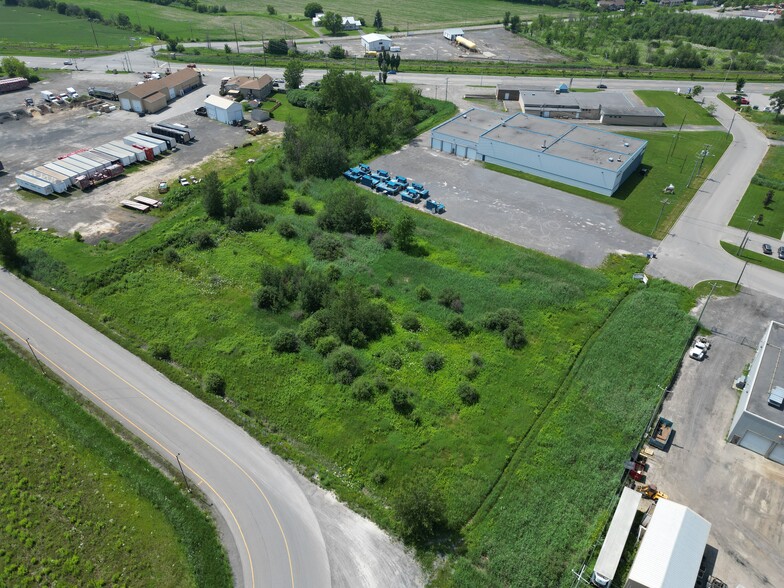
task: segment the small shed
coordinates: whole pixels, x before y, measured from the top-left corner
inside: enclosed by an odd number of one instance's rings
[[[218,96],[213,95],[206,98],[204,102],[207,112],[209,118],[226,124],[230,124],[234,122],[243,120],[243,110],[241,104],[231,100]]]
[[[656,506],[633,563],[624,588],[694,588],[711,528],[711,524],[686,506],[661,498]]]
[[[392,43],[391,39],[384,35],[376,33],[373,33],[361,36],[361,42],[365,51],[389,51],[391,47]]]
[[[556,92],[562,94],[569,93],[569,88],[568,84],[564,83],[561,83],[560,85],[555,88]]]
[[[457,28],[450,28],[443,31],[443,37],[451,41],[453,41],[459,36],[465,35],[463,29]]]

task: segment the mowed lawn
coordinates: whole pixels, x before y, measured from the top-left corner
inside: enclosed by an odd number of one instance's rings
[[[718,121],[705,110],[698,102],[683,95],[668,91],[650,90],[638,90],[634,92],[647,106],[658,107],[665,115],[664,124],[669,127],[678,127],[682,124],[687,125],[719,125]]]
[[[781,240],[784,233],[784,147],[778,146],[771,146],[766,156],[739,204],[729,224],[734,227],[745,230],[750,227],[751,232],[772,237],[777,240]],[[773,201],[765,207],[764,202],[769,191],[773,191]],[[758,219],[761,214],[763,218],[761,223],[756,221],[750,223],[750,218]]]
[[[5,345],[0,345],[0,427],[3,432],[3,446],[0,452],[0,507],[3,523],[0,528],[0,586],[159,586],[163,587],[228,586],[232,582],[227,562],[213,526],[179,489],[94,418],[88,414],[50,380],[43,377],[38,370],[12,353]]]
[[[96,49],[96,38],[100,49],[128,49],[129,37],[134,35],[133,32],[97,23],[93,24],[95,38],[87,20],[63,16],[56,12],[23,7],[12,7],[0,5],[0,47],[4,42],[18,46],[25,43],[43,43],[54,46],[74,46]],[[105,10],[96,3],[96,9]]]

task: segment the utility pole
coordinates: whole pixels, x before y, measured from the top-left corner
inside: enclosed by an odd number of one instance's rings
[[[236,28],[236,24],[233,24],[235,39],[236,52],[239,54],[240,51],[239,50],[238,40]]]
[[[34,351],[29,341],[29,338],[25,340],[30,350],[38,365],[41,372],[46,377],[46,373],[43,366]]]
[[[179,458],[180,454],[181,453],[177,453],[176,455],[176,459],[182,474],[185,485],[188,492],[189,493],[191,493],[191,489],[190,487],[182,465]]]
[[[96,46],[97,50],[99,47],[96,34],[94,30],[93,19],[87,19],[90,24],[92,32]]]
[[[718,285],[717,282],[713,282],[711,290],[707,298],[705,303],[702,308],[697,321],[697,325],[699,325],[704,312],[713,294],[715,289]]]
[[[727,131],[726,136],[729,141],[730,138],[730,132],[734,122],[736,114],[737,114],[737,110],[734,110],[732,119]]]
[[[743,239],[736,255],[740,257],[741,254],[746,242],[750,228],[756,217],[752,216],[749,220],[749,224],[746,231]]]
[[[731,56],[729,65],[728,66],[719,94],[722,94],[724,91],[724,86],[727,80],[731,67],[734,62],[734,60]]]
[[[740,281],[745,270],[748,264],[748,261],[746,261],[737,280],[735,284],[735,290],[737,290],[739,286]]]
[[[666,206],[670,203],[669,199],[665,199],[661,201],[662,206],[656,222],[654,227],[651,233],[651,237],[654,235],[658,227],[658,225],[663,215],[664,210]]]

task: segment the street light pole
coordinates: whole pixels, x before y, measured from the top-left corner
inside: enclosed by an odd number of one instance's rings
[[[652,229],[651,237],[654,235],[658,227],[658,225],[663,214],[665,207],[670,203],[669,199],[665,199],[661,201],[662,206],[653,230]]]
[[[731,122],[728,128],[726,135],[727,139],[731,138],[730,137],[730,132],[734,122],[736,114],[737,114],[737,110],[734,110],[733,112],[733,116],[731,120]]]
[[[752,216],[749,220],[749,224],[746,231],[743,239],[736,255],[740,256],[745,245],[746,241],[748,237],[748,233],[750,232],[750,228],[756,217]]]
[[[445,94],[445,96],[444,101],[448,101],[448,83],[449,79],[450,78],[446,77]]]

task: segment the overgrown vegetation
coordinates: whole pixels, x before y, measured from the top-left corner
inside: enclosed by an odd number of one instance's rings
[[[769,236],[776,240],[780,239],[784,231],[784,147],[778,146],[770,146],[766,156],[752,180],[730,221],[730,226]]]
[[[3,450],[0,454],[0,507],[4,516],[0,532],[0,584],[6,586],[87,585],[228,586],[232,584],[228,563],[212,523],[176,486],[84,410],[62,390],[11,352],[5,345],[0,345],[0,426],[4,432]]]

